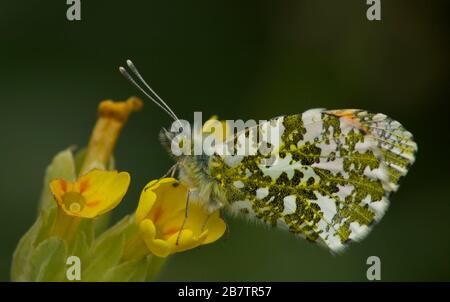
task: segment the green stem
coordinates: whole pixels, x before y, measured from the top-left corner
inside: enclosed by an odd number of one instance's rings
[[[162,258],[151,254],[140,235],[136,232],[125,244],[124,252],[122,258],[122,262],[133,260],[138,260],[142,259],[147,256],[151,257],[147,272],[146,281],[153,281],[156,277],[160,271],[167,260],[167,257]]]
[[[142,238],[140,237],[138,233],[136,233],[130,239],[129,238],[125,244],[124,252],[123,253],[122,260],[123,262],[131,260],[137,260],[141,259],[150,254],[150,253]]]
[[[149,265],[146,281],[154,281],[157,276],[167,261],[168,257],[163,257],[165,258],[154,256],[156,255],[152,255],[151,261]]]
[[[51,231],[50,232],[50,236],[56,236],[66,241],[69,246],[76,232],[81,221],[81,218],[67,215],[62,209],[58,208],[55,220]]]

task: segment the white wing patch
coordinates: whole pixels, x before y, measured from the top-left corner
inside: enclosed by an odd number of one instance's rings
[[[289,195],[285,197],[284,198],[283,200],[284,204],[283,215],[287,215],[292,214],[296,212],[296,206],[297,208],[296,201],[296,196],[294,195]]]

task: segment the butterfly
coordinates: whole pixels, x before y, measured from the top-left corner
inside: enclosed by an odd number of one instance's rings
[[[389,205],[390,195],[398,189],[400,178],[405,175],[414,162],[417,145],[413,139],[413,135],[398,122],[383,114],[357,109],[331,110],[312,109],[299,114],[279,116],[259,123],[253,129],[255,134],[261,134],[273,128],[277,129],[272,143],[252,141],[258,151],[251,154],[222,154],[218,151],[208,155],[175,155],[180,180],[188,184],[196,198],[212,211],[221,208],[255,221],[286,230],[309,241],[319,243],[334,252],[342,252],[351,242],[363,239],[383,216]],[[148,90],[142,88],[122,66],[120,71],[137,87],[175,120],[179,119],[166,103],[150,88],[131,61],[126,61],[129,67]],[[249,129],[232,134],[225,143],[234,150],[242,148],[242,138],[250,137]],[[168,150],[175,137],[179,137],[181,133],[164,130],[159,137]],[[191,142],[187,139],[183,141],[190,146]],[[260,151],[263,143],[266,152]]]

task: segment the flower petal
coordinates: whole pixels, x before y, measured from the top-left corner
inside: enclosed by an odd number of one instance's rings
[[[78,190],[86,200],[86,205],[85,209],[87,215],[92,216],[93,212],[97,216],[109,211],[117,206],[123,198],[127,191],[130,183],[130,175],[126,172],[109,171],[97,170],[93,170],[77,180]]]
[[[147,190],[148,184],[145,189],[141,192],[139,203],[136,212],[136,221],[138,224],[146,218],[150,212],[157,198],[157,196],[152,190],[148,189]]]
[[[62,203],[62,197],[66,192],[71,191],[73,185],[71,183],[61,179],[55,179],[57,180],[52,180],[49,185],[52,193],[58,203]]]
[[[136,219],[138,223],[144,219],[149,218],[153,220],[157,219],[159,224],[163,224],[168,221],[173,221],[174,217],[179,216],[179,212],[185,208],[188,188],[177,180],[173,178],[164,178],[152,181],[147,184],[142,192],[136,214]]]
[[[171,252],[169,244],[165,241],[160,239],[156,239],[156,230],[155,226],[152,221],[148,219],[144,219],[144,220],[140,222],[139,227],[140,232],[143,239],[146,245],[151,252],[155,255],[159,257],[167,257]]]
[[[170,237],[167,242],[172,249],[172,253],[178,252],[182,252],[200,246],[207,237],[207,231],[203,233],[198,237],[194,236],[194,234],[191,230],[187,229],[183,229],[182,233],[178,232]],[[178,244],[177,242],[178,239]]]
[[[189,207],[187,211],[186,210],[188,187],[182,183],[173,178],[164,178],[149,183],[144,189],[141,195],[138,208],[136,212],[136,220],[139,226],[140,234],[149,250],[154,254],[160,257],[166,257],[172,253],[181,252],[205,244],[213,242],[220,238],[224,233],[226,229],[226,224],[220,217],[220,211],[209,213],[198,200],[193,200],[189,202]],[[184,222],[186,213],[188,214]]]
[[[130,175],[126,172],[94,170],[81,177],[74,183],[59,179],[50,181],[50,188],[59,206],[67,215],[86,218],[93,218],[102,214],[112,209],[118,205],[126,193],[130,183]]]
[[[220,213],[221,212],[217,211],[216,212],[212,214],[207,223],[205,229],[209,230],[208,231],[208,235],[203,244],[208,244],[213,242],[217,240],[223,236],[225,232],[227,227],[225,221],[220,217]]]

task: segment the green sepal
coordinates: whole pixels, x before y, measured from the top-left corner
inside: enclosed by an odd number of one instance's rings
[[[20,240],[13,254],[12,264],[11,269],[11,281],[30,281],[30,274],[32,269],[29,264],[29,260],[31,252],[34,248],[34,243],[38,235],[42,228],[42,225],[45,220],[41,219],[37,219],[32,226],[23,236]]]
[[[39,204],[39,209],[51,209],[56,207],[56,204],[50,190],[49,184],[51,180],[58,179],[63,179],[69,181],[75,181],[77,177],[74,158],[72,150],[74,148],[69,148],[58,153],[52,160],[52,161],[46,170],[43,187]]]
[[[125,242],[136,230],[136,225],[133,217],[129,215],[120,220],[117,224],[106,231],[95,241],[87,255],[86,265],[83,270],[83,281],[98,281],[101,279],[105,272],[115,267],[120,264],[124,249]]]
[[[138,231],[138,227],[135,221],[134,215],[128,215],[104,233],[96,241],[92,247],[88,257],[90,262],[84,273],[82,280],[87,281],[116,282],[140,282],[153,281],[156,276],[165,262],[166,258],[157,257],[148,252],[148,255],[140,257],[141,258],[123,261],[125,242],[135,236]]]
[[[99,281],[106,282],[143,282],[147,280],[147,275],[151,261],[152,255],[147,256],[141,259],[132,260],[119,264],[107,270],[105,274],[101,277]]]
[[[67,252],[67,248],[64,241],[56,237],[51,237],[41,243],[31,252],[29,264],[32,268],[30,276],[30,280],[35,281],[65,281]]]

